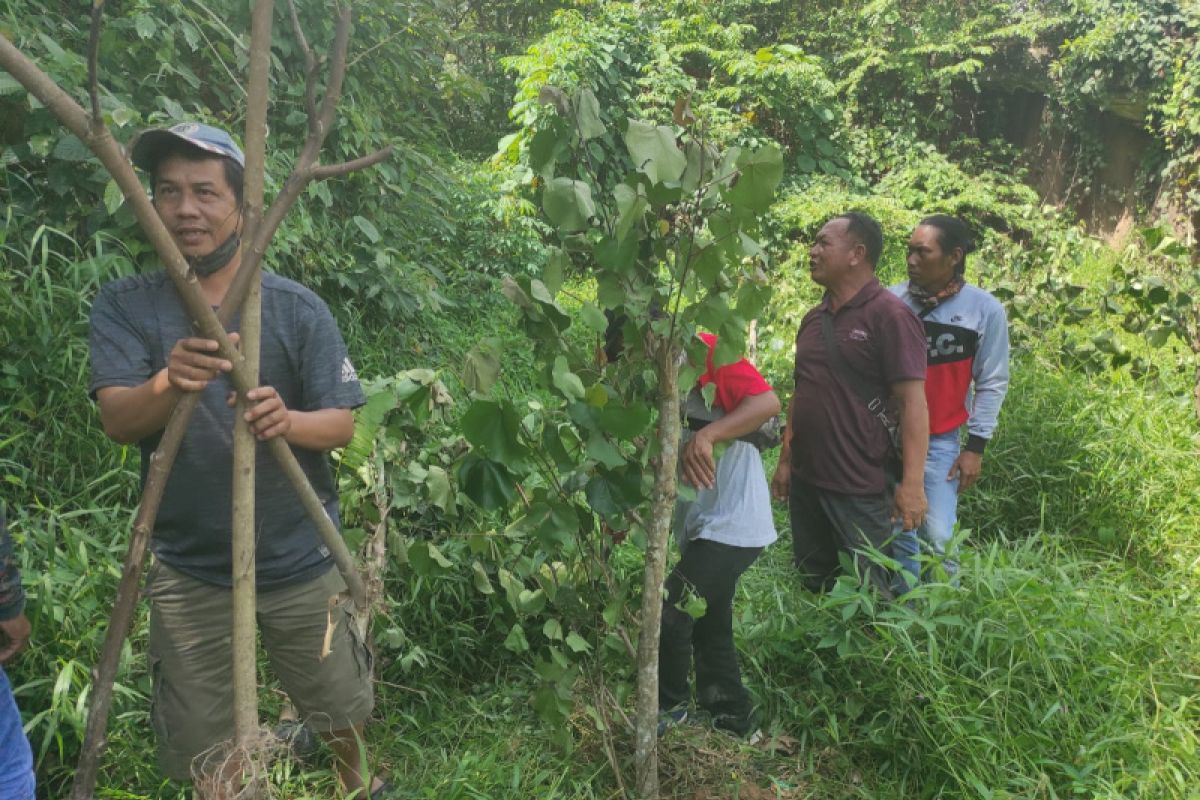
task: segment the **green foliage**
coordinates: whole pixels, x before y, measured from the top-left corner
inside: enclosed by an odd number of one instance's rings
[[[502,645],[516,654],[533,653],[541,683],[532,704],[545,721],[562,726],[573,707],[575,680],[600,667],[606,651],[625,654],[624,605],[638,598],[631,581],[637,572],[614,565],[626,535],[639,547],[650,533],[651,497],[659,442],[650,432],[656,388],[677,366],[661,352],[683,353],[698,326],[720,333],[719,362],[738,358],[747,324],[766,304],[757,216],[769,206],[784,169],[778,147],[720,149],[709,140],[685,98],[673,104],[673,125],[620,116],[600,99],[626,84],[598,77],[597,66],[611,70],[618,61],[616,47],[595,46],[584,24],[582,47],[562,50],[565,35],[580,35],[578,16],[562,15],[559,29],[518,64],[527,72],[513,113],[525,126],[501,144],[501,155],[520,157],[532,191],[558,238],[541,276],[505,276],[501,290],[517,309],[524,330],[537,344],[545,402],[477,397],[462,419],[464,435],[473,448],[458,472],[461,489],[483,510],[503,512],[508,540],[536,547],[538,570],[499,570],[503,598],[516,616]],[[565,306],[564,276],[570,267],[588,276],[598,305],[571,297],[574,314]],[[620,326],[625,346],[617,363],[596,362],[597,339]],[[535,81],[554,71],[574,79],[563,88]],[[681,384],[691,386],[697,371],[689,367]],[[491,588],[485,565],[481,582]],[[478,357],[467,366],[477,374]],[[618,695],[629,689],[619,680]]]
[[[379,170],[314,187],[274,242],[271,266],[314,287],[332,303],[363,376],[369,393],[352,443],[336,458],[346,536],[357,542],[389,514],[387,594],[377,620],[380,716],[370,744],[409,794],[433,797],[611,797],[623,722],[605,714],[627,702],[629,651],[652,479],[656,384],[645,342],[683,341],[699,326],[721,333],[722,358],[737,354],[748,321],[758,319],[758,365],[778,387],[789,385],[794,328],[820,292],[806,277],[807,242],[829,215],[860,207],[882,220],[887,240],[880,279],[901,280],[905,238],[921,215],[941,210],[966,216],[982,238],[969,275],[1005,300],[1018,356],[1011,393],[979,487],[963,497],[964,588],[927,587],[912,608],[882,605],[847,582],[822,599],[797,591],[782,541],[743,580],[738,627],[748,682],[761,697],[767,745],[793,754],[751,753],[726,740],[665,739],[664,768],[678,797],[735,792],[753,776],[774,796],[1071,796],[1189,798],[1196,780],[1196,675],[1194,422],[1187,395],[1195,379],[1197,276],[1176,236],[1147,227],[1123,251],[1108,250],[1022,183],[1029,161],[1004,128],[1022,93],[1048,98],[1046,121],[1085,144],[1097,108],[1135,115],[1158,139],[1146,173],[1166,169],[1185,210],[1198,208],[1196,11],[1172,2],[932,3],[885,0],[865,4],[675,0],[657,5],[529,0],[450,5],[418,3],[358,3],[346,100],[324,162],[354,157],[389,141],[399,152]],[[0,153],[6,214],[0,245],[0,479],[28,583],[36,646],[11,668],[48,796],[62,795],[75,759],[90,678],[137,488],[136,454],[105,441],[86,396],[86,310],[99,283],[153,264],[118,194],[94,161],[6,76],[0,75]],[[140,127],[190,117],[240,126],[247,5],[224,0],[173,5],[134,0],[110,6],[101,61],[103,111],[122,141]],[[112,797],[182,797],[159,777],[146,740],[148,679],[141,618],[124,660],[103,783]],[[85,16],[47,0],[0,0],[8,34],[83,100]],[[277,189],[304,134],[301,64],[286,19],[277,18],[268,195]],[[285,797],[334,790],[327,769],[280,763],[274,776]],[[622,314],[626,356],[614,365],[595,356],[611,311]],[[299,11],[318,52],[332,33],[325,5],[304,0]],[[507,118],[518,126],[488,165],[459,158],[488,153]]]
[[[985,544],[968,562],[963,591],[929,585],[910,606],[876,606],[849,581],[820,599],[790,590],[782,559],[772,559],[749,590],[750,602],[775,606],[775,614],[746,618],[742,647],[755,653],[748,668],[763,690],[769,718],[788,720],[788,729],[799,731],[804,751],[828,753],[832,765],[809,767],[808,780],[833,784],[844,770],[869,764],[862,789],[869,796],[1020,796],[1189,797],[1194,775],[1195,721],[1186,677],[1197,621],[1169,583],[1155,581],[1115,561],[1098,561],[1037,537],[1020,544]]]
[[[1198,229],[1196,222],[1200,213],[1200,59],[1197,55],[1200,48],[1200,12],[1194,7],[1184,8],[1186,23],[1181,30],[1190,31],[1190,37],[1182,34],[1178,39],[1174,51],[1174,61],[1165,72],[1174,75],[1169,90],[1161,92],[1157,107],[1157,131],[1163,138],[1172,159],[1164,173],[1174,176],[1174,194],[1182,200],[1183,207],[1191,212],[1193,233]]]
[[[377,323],[443,307],[443,287],[465,253],[485,256],[477,232],[503,227],[481,202],[482,186],[463,183],[457,164],[436,146],[443,129],[426,92],[440,66],[431,54],[443,29],[431,3],[410,3],[403,18],[380,4],[364,4],[358,13],[338,120],[321,158],[325,164],[360,157],[388,143],[396,145],[394,157],[376,169],[339,180],[313,184],[276,237],[268,257],[271,268],[305,283],[333,302],[355,299]],[[168,6],[140,1],[108,9],[101,46],[102,106],[117,138],[126,142],[138,128],[191,118],[238,130],[242,121],[249,7],[229,0]],[[7,121],[1,157],[6,166],[5,197],[24,221],[43,221],[84,236],[102,233],[121,239],[140,268],[151,268],[157,259],[139,237],[115,187],[78,141],[60,131],[52,116],[7,79],[0,84],[0,109]],[[282,7],[277,12],[273,66],[277,80],[269,118],[268,197],[280,187],[305,136],[303,60]],[[12,4],[13,39],[66,87],[85,86],[86,23],[51,4]],[[321,54],[332,38],[332,22],[325,3],[300,2],[300,17],[313,48]],[[479,208],[475,226],[450,221],[457,208]],[[106,66],[120,54],[120,70]]]

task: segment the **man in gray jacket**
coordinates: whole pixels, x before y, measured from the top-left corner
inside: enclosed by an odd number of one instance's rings
[[[910,237],[907,262],[909,282],[890,287],[922,321],[929,353],[925,389],[930,418],[929,452],[925,467],[925,491],[929,505],[924,522],[897,535],[891,550],[903,568],[895,588],[906,591],[909,578],[920,578],[919,550],[921,541],[939,558],[950,579],[955,577],[959,566],[953,552],[947,553],[957,519],[957,498],[980,478],[984,448],[993,435],[1009,381],[1009,344],[1005,309],[993,295],[965,281],[966,256],[975,248],[970,231],[960,218],[935,214],[922,220]],[[965,447],[961,443],[960,430],[965,423],[968,433]]]

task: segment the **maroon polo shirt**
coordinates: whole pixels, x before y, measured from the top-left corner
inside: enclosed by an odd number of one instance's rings
[[[885,491],[884,463],[888,447],[887,434],[879,420],[869,414],[864,400],[839,378],[830,364],[822,334],[821,316],[830,311],[829,294],[803,317],[796,339],[791,449],[793,478],[823,489],[851,495],[873,495]],[[926,340],[921,323],[899,298],[884,289],[874,278],[833,315],[834,333],[844,361],[884,398],[892,397],[891,384],[908,380],[923,380],[926,372]]]

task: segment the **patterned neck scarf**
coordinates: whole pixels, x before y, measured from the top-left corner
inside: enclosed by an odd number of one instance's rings
[[[963,274],[956,273],[945,287],[935,293],[930,293],[912,281],[909,282],[909,294],[918,304],[928,309],[933,308],[958,294],[966,283]]]

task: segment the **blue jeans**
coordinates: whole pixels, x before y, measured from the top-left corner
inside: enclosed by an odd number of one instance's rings
[[[0,667],[0,798],[7,800],[33,800],[35,784],[31,749],[22,727],[22,720],[13,696],[10,683],[4,670]]]
[[[952,581],[958,573],[958,564],[952,551],[947,557],[947,550],[957,522],[958,478],[947,480],[947,476],[960,452],[960,440],[958,430],[930,436],[928,454],[924,474],[924,488],[928,502],[928,512],[920,529],[900,532],[892,541],[892,555],[900,563],[902,572],[897,574],[894,588],[898,593],[910,589],[905,573],[920,578],[921,565],[917,557],[923,542],[928,552],[940,558],[942,566]]]

